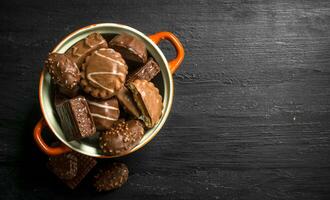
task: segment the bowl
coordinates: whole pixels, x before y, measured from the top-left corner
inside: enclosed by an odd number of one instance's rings
[[[98,147],[97,140],[96,138],[92,138],[75,141],[67,141],[61,128],[60,123],[56,116],[56,112],[52,103],[53,99],[54,91],[52,87],[50,76],[44,68],[41,74],[39,85],[39,100],[43,116],[36,125],[33,133],[35,142],[43,152],[50,156],[58,155],[72,151],[75,151],[85,155],[100,158],[110,158],[123,156],[131,153],[141,148],[154,138],[159,131],[160,131],[167,119],[171,109],[173,98],[173,82],[172,75],[180,65],[184,57],[184,50],[182,45],[176,36],[169,32],[161,32],[147,36],[141,32],[131,27],[124,25],[112,23],[104,23],[100,24],[96,24],[84,27],[70,34],[66,37],[54,48],[53,52],[64,53],[77,42],[83,39],[93,32],[97,32],[103,35],[109,36],[122,33],[127,33],[135,36],[141,39],[146,45],[149,55],[153,57],[160,67],[161,72],[156,79],[155,83],[159,89],[163,99],[163,105],[162,116],[158,123],[151,129],[147,130],[139,144],[129,151],[115,156],[103,154]],[[176,57],[172,60],[168,62],[162,52],[157,45],[162,40],[168,40],[174,47],[176,51]],[[62,142],[57,146],[51,146],[46,143],[42,136],[42,131],[47,125],[53,133]]]

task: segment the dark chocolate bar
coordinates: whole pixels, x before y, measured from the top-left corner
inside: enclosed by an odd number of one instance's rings
[[[129,74],[126,81],[127,83],[135,81],[137,79],[145,80],[149,81],[153,79],[160,71],[160,67],[152,58],[148,60],[148,61],[145,65],[138,69],[134,72],[131,74]]]

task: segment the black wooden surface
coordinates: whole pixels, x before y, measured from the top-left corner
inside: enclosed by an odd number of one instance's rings
[[[0,3],[0,187],[0,199],[182,199],[330,199],[330,7],[330,1],[295,1],[291,0],[273,1],[144,1],[106,1],[26,1],[10,0]],[[175,94],[173,109],[165,126],[156,138],[143,149],[120,160],[128,164],[130,171],[129,182],[121,189],[108,193],[98,194],[90,187],[88,177],[76,191],[70,191],[45,168],[46,157],[36,147],[32,139],[32,129],[41,116],[37,96],[39,74],[45,57],[58,41],[69,33],[83,26],[102,22],[114,22],[130,25],[147,34],[163,31],[170,31],[177,35],[185,46],[186,57],[181,67],[174,76]],[[174,57],[173,48],[166,42],[160,45],[168,58]]]

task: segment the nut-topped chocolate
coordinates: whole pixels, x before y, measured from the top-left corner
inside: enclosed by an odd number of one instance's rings
[[[116,189],[120,187],[127,182],[129,171],[126,165],[122,163],[112,163],[112,164],[99,170],[95,178],[94,186],[98,192],[111,190]]]
[[[99,140],[100,147],[103,153],[111,155],[119,155],[128,151],[134,147],[139,143],[142,138],[144,134],[144,130],[142,124],[137,120],[131,120],[127,122],[126,123],[124,120],[120,120],[114,124],[112,128],[107,131],[103,132],[100,137]]]
[[[59,86],[59,88],[60,92],[65,94],[71,97],[77,95],[79,89],[80,73],[80,72],[76,64],[65,55],[64,54],[54,53],[50,53],[48,57],[45,62],[45,66],[51,77],[51,78],[55,84]]]
[[[142,119],[145,123],[146,127],[151,128],[158,122],[162,114],[163,103],[162,102],[162,98],[157,87],[155,87],[153,83],[148,81],[144,80],[137,79],[136,81],[130,82],[128,86],[131,91],[132,91],[134,99],[138,106],[142,114]]]
[[[64,54],[72,60],[72,61],[76,63],[79,68],[81,68],[81,66],[87,56],[89,55],[94,51],[101,48],[105,48],[109,47],[105,39],[98,33],[93,33],[89,35],[85,38],[86,39],[81,40],[74,45]]]
[[[147,52],[145,43],[137,37],[124,33],[121,34],[116,36],[110,41],[109,46],[119,52],[125,60],[127,60],[142,64],[146,62],[147,60]]]
[[[128,68],[124,60],[119,53],[112,49],[107,48],[103,48],[93,52],[90,56],[87,57],[85,62],[83,65],[81,75],[82,76],[81,85],[84,91],[90,94],[95,98],[108,99],[115,95],[115,93],[119,91],[124,84],[126,77]]]
[[[120,113],[118,101],[116,98],[110,98],[112,99],[105,100],[91,99],[87,99],[87,100],[91,114],[93,117],[94,122],[96,126],[97,130],[105,130],[110,129],[113,123],[118,120]]]
[[[63,101],[62,103],[56,105],[56,109],[60,119],[62,128],[68,141],[73,140],[79,139],[90,136],[95,135],[96,131],[95,125],[86,100],[84,96],[77,96],[77,97]]]

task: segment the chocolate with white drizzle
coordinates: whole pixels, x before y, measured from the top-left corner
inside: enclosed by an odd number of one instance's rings
[[[112,49],[108,48],[101,48],[101,49],[94,51],[91,55],[87,57],[85,62],[82,67],[82,71],[81,76],[82,76],[81,85],[85,92],[91,94],[94,98],[108,99],[115,95],[123,86],[128,72],[128,68],[124,60],[119,53]]]
[[[81,40],[71,47],[65,54],[67,56],[74,62],[76,63],[79,68],[81,68],[81,66],[86,57],[92,53],[94,51],[101,48],[105,48],[109,47],[105,39],[98,33],[93,33],[89,35],[85,38],[86,39]]]
[[[120,114],[118,101],[116,98],[112,98],[107,100],[87,99],[87,100],[90,110],[92,116],[97,129],[98,130],[106,130],[110,129],[113,123],[118,120]]]

